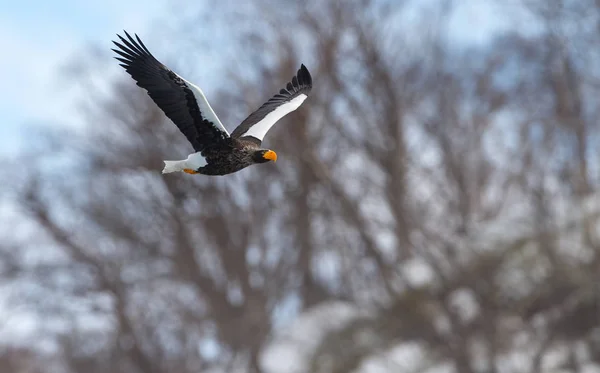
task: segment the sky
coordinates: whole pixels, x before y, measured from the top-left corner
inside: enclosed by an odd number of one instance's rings
[[[59,123],[64,113],[72,111],[73,98],[69,94],[69,90],[61,85],[59,72],[70,56],[88,46],[90,42],[108,46],[114,35],[124,29],[142,32],[149,29],[154,21],[164,12],[167,4],[162,0],[149,1],[141,0],[88,0],[84,1],[72,0],[24,0],[18,1],[0,0],[1,5],[0,20],[0,49],[4,52],[0,62],[0,76],[3,88],[0,92],[0,112],[2,116],[2,124],[0,128],[0,155],[11,152],[19,148],[23,139],[19,130],[27,122],[44,122]]]
[[[10,1],[0,0],[2,11],[0,15],[0,50],[5,51],[4,58],[0,59],[0,76],[3,88],[0,92],[0,111],[2,118],[0,129],[0,155],[13,153],[24,145],[27,135],[21,128],[28,123],[51,125],[63,125],[68,114],[75,113],[74,94],[61,79],[60,68],[75,54],[81,51],[91,43],[108,49],[115,34],[125,29],[145,35],[145,39],[161,30],[153,26],[160,20],[166,19],[165,12],[169,7],[168,0],[157,0],[153,1],[135,0],[122,1],[118,0],[57,0],[53,1],[33,0]],[[489,0],[464,0],[456,10],[450,26],[454,35],[465,42],[480,44],[487,40],[491,31],[506,27],[501,17],[496,16],[497,11]],[[424,0],[418,4],[436,6],[434,0]],[[150,39],[146,44],[153,44]],[[156,43],[151,49],[156,50]]]

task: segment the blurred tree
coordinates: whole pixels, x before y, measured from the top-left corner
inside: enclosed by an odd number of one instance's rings
[[[195,32],[198,23],[210,22],[216,31],[236,20],[234,27],[209,46],[223,45],[228,70],[217,90],[204,89],[228,129],[274,93],[302,61],[311,69],[316,87],[303,107],[274,127],[267,140],[281,155],[277,165],[256,166],[225,178],[161,176],[161,161],[189,153],[185,139],[131,80],[122,75],[105,94],[93,80],[77,75],[92,99],[84,108],[89,122],[83,134],[59,134],[48,148],[62,161],[52,165],[36,151],[27,157],[35,167],[10,185],[10,220],[3,227],[13,228],[0,248],[2,282],[13,290],[8,300],[13,307],[26,306],[40,321],[38,340],[52,341],[56,358],[67,372],[278,372],[425,371],[434,368],[457,372],[504,372],[579,371],[591,364],[600,364],[598,208],[595,197],[598,184],[595,115],[598,111],[595,54],[599,42],[595,29],[576,25],[600,19],[600,5],[589,1],[583,19],[579,2],[526,1],[517,8],[529,11],[541,29],[529,34],[507,33],[483,47],[464,47],[449,40],[447,18],[453,11],[453,2],[443,1],[415,16],[415,3],[372,0],[307,2],[256,0],[248,2],[221,2],[208,20],[190,10],[181,15],[180,33],[211,44]],[[180,61],[170,61],[156,55],[195,82],[193,71]]]

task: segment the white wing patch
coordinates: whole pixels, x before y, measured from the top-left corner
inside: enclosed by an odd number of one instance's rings
[[[191,89],[193,93],[199,108],[204,118],[212,122],[217,128],[223,132],[229,137],[229,133],[220,121],[216,114],[213,110],[201,89],[197,86],[177,74],[178,77],[185,81],[186,85]]]
[[[261,120],[253,125],[244,133],[240,136],[252,136],[262,141],[265,135],[276,122],[289,113],[299,108],[308,96],[304,94],[301,94],[291,100],[279,106],[274,110],[268,114]]]

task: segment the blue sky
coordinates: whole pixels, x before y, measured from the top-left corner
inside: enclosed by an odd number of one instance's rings
[[[85,1],[73,0],[44,1],[40,0],[22,0],[18,1],[3,1],[0,17],[0,50],[5,52],[0,62],[0,72],[4,88],[0,92],[0,111],[2,118],[0,129],[0,155],[13,152],[21,147],[24,139],[19,130],[26,123],[53,125],[65,124],[64,118],[76,114],[74,94],[61,79],[59,71],[72,55],[92,43],[109,48],[114,35],[124,29],[144,34],[147,42],[155,51],[158,43],[153,43],[150,37],[161,30],[151,26],[167,17],[165,13],[172,9],[168,0],[147,1],[143,0],[89,0]],[[489,0],[463,0],[458,7],[450,23],[452,35],[468,43],[483,43],[488,39],[491,31],[507,28],[506,17],[500,17],[498,10]],[[437,6],[437,0],[422,0],[417,4],[426,6]]]
[[[146,31],[166,8],[166,1],[120,0],[57,0],[53,1],[31,0],[2,1],[2,10],[0,14],[0,49],[4,52],[0,64],[0,71],[3,87],[0,93],[0,112],[2,116],[2,124],[0,128],[0,154],[14,151],[20,144],[19,128],[25,123],[45,122],[60,123],[59,117],[73,110],[73,98],[61,83],[58,72],[69,57],[92,42],[100,44],[109,42],[122,28],[139,32]]]

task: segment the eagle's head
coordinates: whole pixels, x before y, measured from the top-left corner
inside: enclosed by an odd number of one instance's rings
[[[274,161],[274,163],[277,159],[277,155],[274,151],[266,149],[262,149],[254,152],[252,157],[254,162],[257,163],[265,163],[270,161]]]

